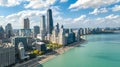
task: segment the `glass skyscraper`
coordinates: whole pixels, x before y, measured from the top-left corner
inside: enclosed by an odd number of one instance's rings
[[[53,26],[53,20],[52,15],[52,11],[53,10],[49,9],[47,11],[47,32],[48,34],[52,34]]]

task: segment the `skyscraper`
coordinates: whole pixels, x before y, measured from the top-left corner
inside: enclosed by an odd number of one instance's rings
[[[4,30],[2,26],[0,26],[0,39],[3,39],[4,37]]]
[[[47,32],[48,34],[52,34],[53,26],[53,20],[52,15],[52,11],[53,10],[49,9],[47,11]]]
[[[40,27],[38,26],[34,26],[34,35],[36,38],[37,34],[41,33],[40,32]]]
[[[56,26],[57,28],[57,32],[59,32],[59,24],[58,22]]]
[[[45,21],[45,16],[43,14],[41,17],[40,27],[40,31],[44,32],[45,34],[46,30],[46,26]]]
[[[6,37],[10,38],[13,34],[13,30],[11,24],[9,22],[5,27]]]
[[[67,44],[66,41],[65,32],[63,26],[63,24],[60,29],[58,38],[58,40],[59,38],[58,43],[62,45],[66,45]]]
[[[46,27],[45,20],[45,16],[43,15],[41,16],[40,29],[40,34],[41,40],[44,40],[46,33]]]
[[[57,39],[58,35],[58,33],[59,33],[57,29],[57,25],[56,25],[53,30],[52,32],[52,36],[51,40],[52,38],[52,43],[57,43],[58,39],[57,41],[58,37]]]
[[[30,29],[29,19],[27,18],[25,18],[23,22],[23,26],[25,27],[22,28],[26,29]]]

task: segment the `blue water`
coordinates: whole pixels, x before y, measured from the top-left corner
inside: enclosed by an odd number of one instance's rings
[[[80,47],[76,47],[72,49],[61,55],[60,55],[53,59],[43,64],[42,65],[42,67],[120,67],[120,34],[102,34],[98,35],[90,35],[86,36],[86,40],[89,41],[83,44],[82,43]],[[37,67],[41,67],[41,66],[37,66]]]

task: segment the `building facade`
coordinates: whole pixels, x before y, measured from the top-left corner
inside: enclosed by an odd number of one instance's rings
[[[12,36],[13,36],[13,31],[12,26],[9,22],[5,27],[6,37],[9,38]]]
[[[59,32],[58,39],[58,44],[65,45],[67,44],[65,34],[64,28],[62,26]]]
[[[30,29],[30,25],[29,20],[28,18],[25,18],[23,22],[23,29]]]
[[[45,40],[46,32],[46,27],[45,20],[45,16],[43,15],[41,16],[40,29],[40,38],[41,40]]]
[[[34,37],[38,37],[37,36],[40,32],[40,27],[38,26],[34,26]]]
[[[28,37],[33,37],[33,33],[32,33],[31,29],[20,29],[19,32],[19,36],[22,36],[25,37],[23,36]]]
[[[18,45],[18,52],[20,60],[23,60],[29,58],[29,56],[26,56],[24,46],[22,42],[19,42]]]
[[[2,26],[0,26],[0,39],[1,39],[5,38],[5,34],[4,36],[5,33],[4,30]]]
[[[0,46],[0,67],[7,67],[5,66],[10,67],[14,64],[15,64],[15,47],[10,43],[5,43],[1,45]]]
[[[47,34],[52,34],[53,26],[53,20],[52,15],[52,11],[53,10],[49,9],[47,11]]]

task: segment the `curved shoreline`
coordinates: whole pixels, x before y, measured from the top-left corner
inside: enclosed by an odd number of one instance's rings
[[[40,65],[41,65],[41,67],[43,66],[40,64],[42,64],[58,56],[59,55],[63,54],[64,53],[73,48],[78,46],[86,41],[87,40],[82,39],[81,41],[72,43],[73,44],[68,44],[71,46],[66,46],[58,49],[54,51],[57,53],[52,53],[54,52],[47,54],[49,55],[45,55],[47,56],[43,59],[42,59],[36,63],[35,63],[30,67],[36,67]]]

